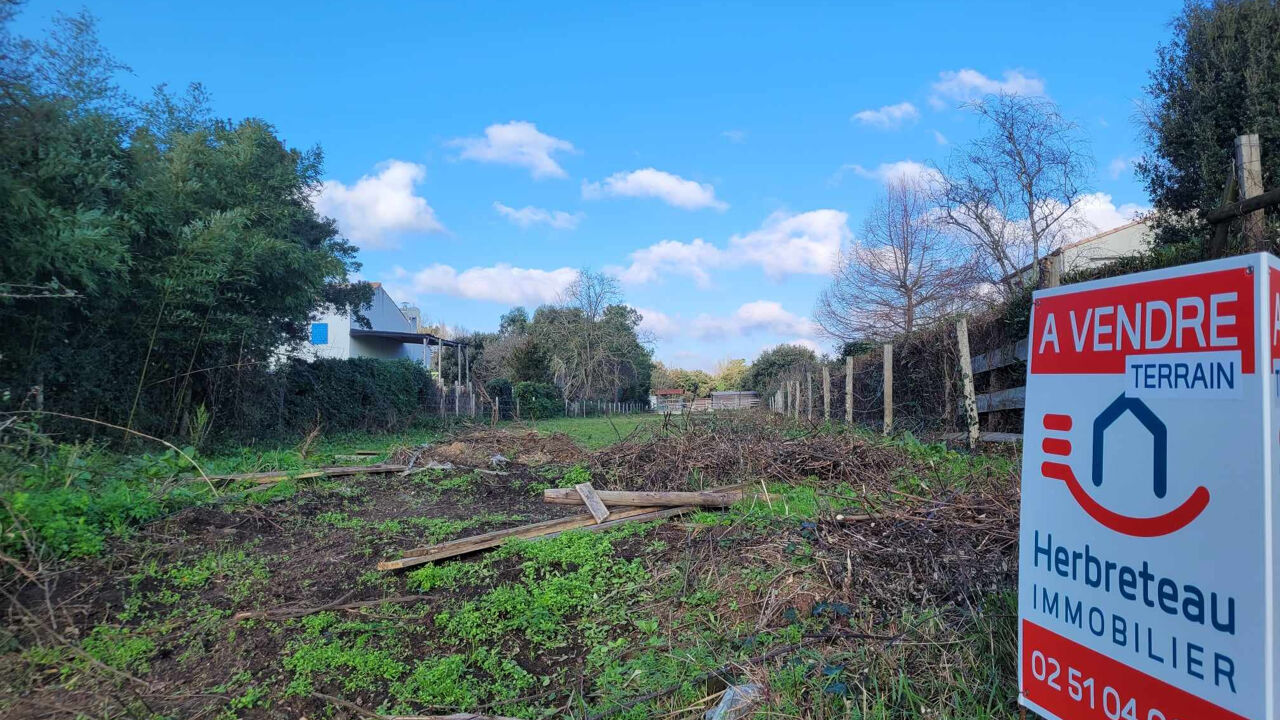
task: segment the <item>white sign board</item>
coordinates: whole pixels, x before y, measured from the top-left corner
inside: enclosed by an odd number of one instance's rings
[[[1028,347],[1019,567],[1019,702],[1045,717],[1060,720],[1263,720],[1277,717],[1276,602],[1277,428],[1280,302],[1280,260],[1259,254],[1050,289],[1035,293]]]

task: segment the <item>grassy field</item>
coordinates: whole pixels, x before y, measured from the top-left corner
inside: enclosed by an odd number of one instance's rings
[[[732,684],[754,683],[765,689],[753,718],[1013,718],[1012,550],[1007,516],[991,525],[1015,483],[1012,459],[961,454],[905,436],[891,441],[836,429],[805,428],[747,415],[667,423],[651,417],[568,419],[459,432],[319,439],[300,447],[226,453],[205,459],[215,471],[310,467],[340,461],[356,450],[392,451],[429,442],[455,469],[284,482],[262,491],[228,490],[213,498],[197,481],[174,481],[180,464],[164,456],[102,457],[62,447],[42,467],[49,477],[66,478],[65,510],[9,527],[10,557],[24,559],[37,583],[9,572],[8,640],[0,659],[0,714],[10,717],[263,718],[285,716],[346,718],[468,711],[522,718],[696,718]],[[746,481],[767,490],[724,511],[704,510],[667,522],[627,525],[602,533],[575,532],[399,572],[376,571],[376,562],[417,546],[581,512],[581,508],[543,504],[540,491],[589,479],[599,487],[690,488]],[[27,555],[37,533],[73,542]],[[498,475],[487,469],[494,453],[510,458]],[[118,510],[90,513],[84,503]],[[547,435],[564,432],[576,445]]]

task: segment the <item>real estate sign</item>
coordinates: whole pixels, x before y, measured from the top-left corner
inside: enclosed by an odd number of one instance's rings
[[[1035,294],[1028,348],[1019,569],[1019,702],[1046,717],[1062,720],[1261,720],[1277,717],[1276,606],[1277,421],[1280,361],[1280,260],[1259,254],[1044,290]]]

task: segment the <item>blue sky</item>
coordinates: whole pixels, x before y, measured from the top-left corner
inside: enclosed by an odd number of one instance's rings
[[[296,3],[52,2],[29,0],[18,31],[37,35],[55,12],[87,8],[99,18],[102,40],[133,72],[123,84],[138,95],[159,83],[204,82],[221,117],[265,117],[292,146],[323,146],[328,182],[318,202],[362,248],[363,278],[384,282],[396,299],[416,302],[431,320],[477,330],[493,328],[506,307],[552,298],[577,268],[608,269],[622,278],[627,302],[644,311],[659,360],[707,370],[724,357],[752,358],[764,347],[798,339],[829,346],[809,320],[834,248],[855,238],[885,173],[945,158],[976,131],[974,119],[955,107],[976,92],[1001,88],[1048,95],[1082,127],[1096,161],[1087,216],[1102,230],[1119,223],[1148,200],[1127,163],[1142,150],[1136,109],[1159,43],[1165,41],[1180,2],[784,4],[664,4]]]

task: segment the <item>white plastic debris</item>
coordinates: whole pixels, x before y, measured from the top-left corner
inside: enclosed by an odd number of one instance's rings
[[[714,708],[706,712],[704,716],[705,720],[738,720],[746,716],[750,709],[763,698],[765,690],[761,685],[753,683],[729,687],[723,695],[719,704]]]

